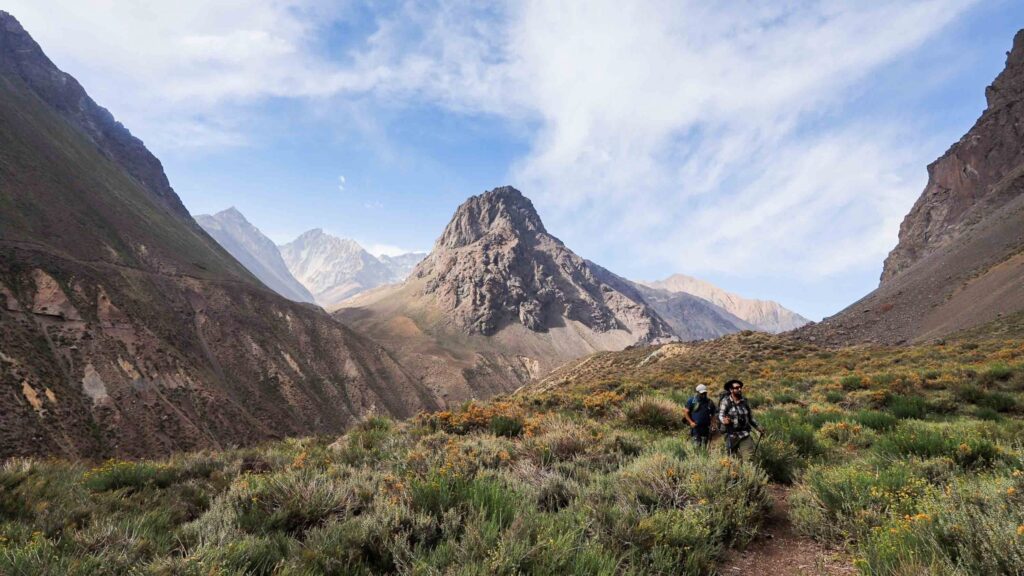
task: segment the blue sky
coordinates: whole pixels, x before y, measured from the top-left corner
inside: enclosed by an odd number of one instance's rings
[[[899,223],[925,185],[927,166],[966,131],[984,108],[984,89],[1001,69],[1014,34],[1024,23],[1024,3],[1007,0],[901,0],[865,2],[519,2],[489,4],[456,1],[359,3],[316,0],[151,1],[107,0],[7,0],[4,8],[19,18],[57,64],[77,78],[160,157],[176,190],[194,215],[235,206],[274,240],[282,243],[315,226],[358,240],[373,251],[428,250],[457,205],[469,195],[509,183],[533,199],[550,231],[580,254],[632,279],[655,279],[681,271],[747,296],[774,299],[814,320],[835,313],[875,287],[883,258],[896,242]]]

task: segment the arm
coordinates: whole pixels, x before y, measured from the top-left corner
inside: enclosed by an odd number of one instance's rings
[[[730,424],[730,419],[727,413],[728,401],[728,397],[722,398],[719,408],[719,412],[718,416],[721,423],[727,426]]]
[[[691,416],[691,412],[692,400],[688,400],[686,405],[684,407],[684,416],[690,427],[692,428],[696,427],[696,423]]]

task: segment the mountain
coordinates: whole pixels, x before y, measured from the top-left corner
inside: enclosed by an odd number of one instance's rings
[[[0,389],[0,456],[59,453],[92,459],[162,454],[177,450],[224,447],[286,436],[339,432],[369,412],[405,416],[436,405],[431,395],[394,362],[388,352],[314,307],[290,302],[267,289],[194,221],[170,186],[159,162],[140,141],[88,96],[76,80],[58,69],[12,16],[0,11]]]
[[[412,272],[415,268],[428,254],[421,252],[412,252],[394,256],[382,255],[378,257],[379,261],[389,270],[390,275],[390,279],[389,283],[396,283],[404,281]]]
[[[364,291],[393,281],[394,273],[391,269],[352,240],[339,238],[326,233],[321,229],[315,229],[302,234],[295,240],[280,247],[281,254],[291,273],[314,295],[316,302],[330,310],[347,298]]]
[[[638,283],[633,284],[648,304],[667,322],[676,336],[682,341],[707,340],[746,330],[757,330],[758,328],[737,317],[728,311],[704,299],[685,292],[675,292],[654,288]]]
[[[268,287],[291,301],[314,303],[314,297],[305,287],[294,278],[282,258],[277,246],[257,228],[247,221],[245,217],[233,207],[213,215],[200,215],[195,218],[199,225],[247,269]]]
[[[376,289],[347,300],[335,315],[393,350],[403,364],[421,375],[435,393],[452,401],[510,391],[568,360],[594,352],[675,339],[671,327],[650,307],[631,283],[581,258],[547,232],[532,203],[515,188],[501,187],[468,199],[458,209],[430,252],[403,284]]]
[[[746,326],[741,329],[752,329],[772,333],[779,333],[795,329],[807,324],[809,320],[775,302],[745,298],[721,289],[703,280],[680,274],[675,274],[663,280],[650,282],[641,282],[645,286],[675,294],[687,294],[701,298],[714,304],[740,320]]]
[[[841,312],[801,332],[800,336],[830,343],[871,342],[898,343],[939,338],[956,331],[977,326],[1024,309],[1024,29],[1016,34],[1004,69],[986,91],[987,108],[966,135],[928,167],[929,179],[924,191],[900,226],[899,242],[885,260],[879,288]]]

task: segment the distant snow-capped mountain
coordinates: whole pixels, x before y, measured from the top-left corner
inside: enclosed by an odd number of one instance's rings
[[[303,285],[294,278],[282,258],[277,246],[256,227],[249,222],[238,210],[233,207],[213,215],[199,215],[195,217],[196,221],[224,248],[269,288],[290,300],[302,302],[314,302],[314,297]]]
[[[278,248],[291,274],[312,293],[317,303],[330,310],[349,297],[379,286],[402,281],[425,254],[411,253],[390,257],[377,258],[353,240],[336,237],[317,228],[303,234],[293,241]]]

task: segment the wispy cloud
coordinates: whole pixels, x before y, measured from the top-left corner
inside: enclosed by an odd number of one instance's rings
[[[88,76],[103,78],[96,95],[131,122],[172,127],[171,133],[204,135],[195,141],[234,146],[246,140],[235,123],[217,125],[201,119],[235,105],[272,97],[304,99],[321,106],[325,97],[356,95],[394,104],[426,102],[457,113],[494,115],[537,126],[529,152],[510,167],[508,177],[541,204],[551,228],[588,243],[588,251],[653,262],[678,270],[826,276],[837,271],[876,266],[894,242],[898,221],[923,185],[917,137],[842,113],[844,105],[866,88],[872,73],[921,46],[978,0],[882,0],[860,3],[824,0],[795,3],[672,1],[511,2],[488,6],[461,0],[404,3],[376,14],[374,25],[338,58],[327,56],[321,44],[331,25],[349,18],[348,7],[326,0],[278,0],[209,2],[8,0],[11,9],[55,56]]]

